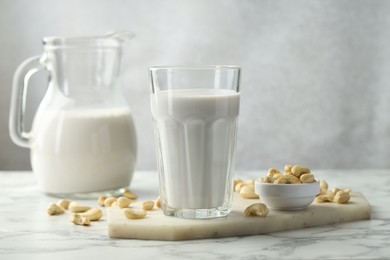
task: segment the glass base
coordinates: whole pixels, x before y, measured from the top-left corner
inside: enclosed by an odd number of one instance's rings
[[[215,208],[207,209],[198,209],[176,208],[172,208],[168,206],[163,206],[163,211],[166,216],[170,216],[189,219],[204,219],[211,218],[224,217],[228,215],[231,211],[232,207],[231,203],[225,203],[223,206]]]
[[[121,196],[128,188],[127,186],[125,187],[101,191],[88,192],[82,193],[45,193],[48,195],[53,197],[69,199],[96,199],[101,196],[111,197],[110,196],[116,197]]]

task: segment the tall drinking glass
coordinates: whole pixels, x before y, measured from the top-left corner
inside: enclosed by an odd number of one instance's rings
[[[239,90],[240,68],[232,66],[203,66],[199,67],[154,67],[150,68],[151,86],[151,106],[154,123],[157,154],[157,165],[159,176],[161,204],[165,215],[187,218],[209,218],[226,216],[230,213],[232,206],[233,182],[235,151],[240,98]]]

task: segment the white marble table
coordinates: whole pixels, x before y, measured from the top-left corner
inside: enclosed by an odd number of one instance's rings
[[[47,196],[38,191],[32,172],[0,172],[0,259],[124,259],[256,259],[390,259],[390,170],[329,170],[327,171],[314,171],[317,177],[328,180],[330,186],[346,186],[364,194],[372,206],[372,220],[347,223],[254,236],[174,242],[112,239],[108,237],[105,218],[89,227],[76,226],[69,222],[69,215],[47,216],[46,209],[49,203],[56,202],[56,198]],[[136,172],[131,189],[142,198],[155,198],[158,193],[158,183],[157,174],[153,172]],[[258,172],[242,172],[235,175],[244,178],[254,178],[265,174]],[[82,201],[94,206],[96,201]]]

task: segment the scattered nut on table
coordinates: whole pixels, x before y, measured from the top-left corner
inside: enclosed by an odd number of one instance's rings
[[[128,199],[130,198],[124,197],[119,197],[117,200],[117,205],[121,208],[126,208],[131,204],[132,200]]]
[[[335,202],[341,204],[345,204],[349,203],[350,197],[351,189],[342,189],[335,187],[330,191],[328,189],[328,184],[325,180],[321,180],[320,183],[320,194],[316,197],[315,201],[318,203],[331,202]]]
[[[349,202],[350,198],[350,194],[347,192],[343,192],[345,191],[341,190],[339,191],[335,194],[334,198],[333,202],[334,201],[340,204],[345,204]]]
[[[161,200],[159,195],[156,200],[156,206],[159,208],[161,208]]]
[[[316,202],[318,203],[329,202],[333,202],[334,195],[330,192],[326,192],[328,193],[318,195],[315,199]]]
[[[138,210],[127,208],[123,209],[122,210],[126,218],[131,219],[141,219],[146,217],[147,213],[145,210]]]
[[[103,215],[102,210],[98,208],[92,208],[87,211],[82,213],[78,213],[80,216],[85,217],[90,221],[97,221],[101,219]]]
[[[239,178],[234,178],[233,189],[234,191],[235,189],[238,184],[243,182],[243,180]]]
[[[76,202],[70,202],[69,206],[69,210],[73,213],[79,213],[84,212],[90,209],[91,209],[91,207],[84,205],[82,205]]]
[[[138,196],[134,193],[129,190],[126,189],[123,193],[123,196],[128,198],[129,199],[134,200],[138,198]]]
[[[104,207],[111,207],[113,203],[117,201],[117,198],[115,197],[107,197],[104,201]]]
[[[246,185],[240,189],[239,193],[241,197],[248,199],[257,199],[260,197],[255,193],[254,189],[254,185]]]
[[[47,213],[50,215],[57,215],[64,214],[65,212],[65,210],[61,207],[56,204],[51,204],[47,210]]]
[[[142,204],[142,209],[145,210],[152,210],[154,206],[154,201],[150,201],[150,200],[148,201],[143,201]]]
[[[69,208],[70,201],[66,199],[63,199],[59,200],[56,204],[62,208],[66,210]]]
[[[265,204],[261,203],[256,203],[247,207],[244,212],[244,216],[249,217],[247,216],[252,216],[265,217],[268,215],[269,211],[269,210]]]
[[[90,225],[90,221],[87,217],[83,216],[82,215],[78,213],[73,213],[75,214],[72,214],[71,218],[71,222],[77,225],[89,226]]]
[[[104,201],[105,201],[107,197],[105,196],[100,196],[97,201],[97,202],[100,206],[104,207]]]

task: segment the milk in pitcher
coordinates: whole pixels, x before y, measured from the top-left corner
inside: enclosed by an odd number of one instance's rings
[[[136,139],[132,117],[127,107],[105,109],[72,109],[40,111],[42,119],[35,122],[32,129],[31,150],[31,161],[34,172],[37,176],[38,185],[45,193],[63,194],[83,192],[93,192],[126,187],[130,183],[133,173],[136,156]]]

